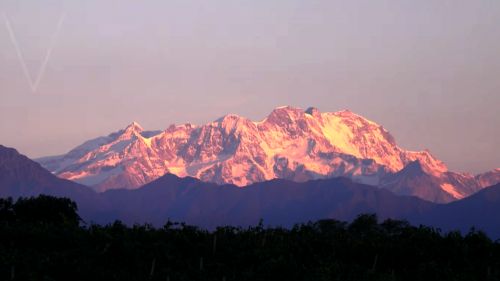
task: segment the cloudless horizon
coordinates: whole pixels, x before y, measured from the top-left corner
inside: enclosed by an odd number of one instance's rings
[[[314,106],[324,112],[348,109],[378,123],[390,131],[402,148],[413,150],[428,149],[452,170],[478,173],[500,167],[500,113],[500,2],[495,0],[467,1],[395,1],[271,0],[267,1],[225,0],[203,1],[189,0],[159,1],[107,0],[67,1],[0,0],[0,144],[13,147],[32,158],[62,154],[87,140],[119,130],[135,120],[147,130],[165,129],[171,124],[205,124],[231,112],[255,120],[263,120],[276,106],[287,105],[303,108]],[[31,85],[38,76],[40,80],[35,90]]]

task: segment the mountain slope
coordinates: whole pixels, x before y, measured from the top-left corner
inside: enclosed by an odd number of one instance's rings
[[[266,224],[287,226],[291,226],[296,223],[327,218],[351,220],[361,213],[376,213],[383,218],[402,218],[432,209],[433,204],[414,197],[402,197],[374,187],[355,183],[345,178],[310,181],[301,183],[284,180],[275,180],[251,185],[243,189],[233,185],[219,186],[215,184],[202,182],[193,178],[179,178],[174,175],[168,174],[139,189],[133,190],[111,190],[102,194],[111,210],[109,214],[101,217],[105,222],[111,217],[120,219],[128,223],[143,222],[147,221],[159,226],[169,219],[209,228],[224,225],[237,225],[241,226],[256,225],[262,218]]]
[[[490,237],[500,238],[500,217],[497,215],[500,214],[500,183],[496,185],[486,188],[475,194],[467,198],[444,205],[439,205],[427,213],[423,213],[419,215],[415,222],[423,223],[429,225],[433,225],[447,231],[450,230],[460,230],[467,233],[473,225],[476,229],[484,231],[490,235]]]
[[[13,198],[34,196],[42,194],[71,198],[77,202],[80,208],[80,212],[85,216],[90,216],[99,201],[95,192],[89,188],[65,179],[61,179],[55,176],[35,162],[25,156],[20,154],[14,149],[0,145],[0,197],[13,197]]]
[[[427,151],[415,152],[401,149],[390,134],[381,126],[349,111],[322,113],[313,107],[306,110],[289,107],[275,108],[264,120],[257,122],[232,114],[202,126],[188,124],[171,126],[163,132],[145,132],[137,123],[133,123],[123,130],[85,143],[63,156],[37,160],[45,167],[60,177],[91,186],[98,191],[121,188],[136,188],[169,173],[183,177],[190,176],[209,182],[242,186],[277,178],[301,182],[313,179],[339,177],[348,177],[358,182],[379,186],[383,178],[400,171],[411,162],[418,161],[426,174],[439,179],[438,186],[433,180],[431,188],[450,194],[450,196],[430,197],[422,196],[421,186],[409,186],[405,194],[416,195],[428,200],[440,198],[438,202],[446,202],[457,199],[456,192],[466,197],[481,188],[477,183],[469,186],[459,181],[450,181],[444,174],[448,173],[447,167]]]

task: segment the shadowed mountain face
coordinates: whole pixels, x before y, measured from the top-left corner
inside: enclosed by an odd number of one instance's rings
[[[484,231],[493,238],[500,238],[500,184],[487,188],[467,198],[447,204],[436,204],[413,197],[396,195],[386,190],[353,182],[349,179],[344,178],[317,180],[300,183],[283,180],[275,180],[254,184],[246,188],[241,188],[231,185],[219,186],[215,184],[205,183],[193,178],[179,178],[174,175],[166,175],[138,190],[113,190],[101,194],[108,208],[94,219],[98,222],[107,222],[117,218],[129,223],[140,222],[151,222],[159,226],[169,219],[210,228],[221,225],[254,225],[262,218],[266,224],[288,226],[298,223],[327,218],[332,218],[349,221],[362,213],[375,213],[381,218],[405,219],[415,224],[422,224],[436,227],[446,231],[459,230],[465,233],[473,227]]]
[[[456,229],[465,232],[469,230],[472,226],[486,232],[495,238],[500,238],[500,184],[496,184],[481,191],[465,199],[444,205],[437,205],[431,212],[420,215],[415,221],[442,228],[444,230]]]
[[[350,220],[363,213],[376,213],[383,218],[401,218],[428,210],[434,205],[414,197],[403,197],[397,196],[388,191],[365,185],[354,183],[350,180],[343,178],[311,181],[303,183],[299,183],[286,180],[275,180],[254,184],[245,188],[229,185],[219,186],[215,184],[205,183],[193,178],[179,178],[174,175],[165,175],[159,179],[137,190],[113,190],[102,194],[112,210],[119,210],[123,212],[110,214],[130,223],[146,218],[155,224],[164,223],[168,218],[210,228],[220,225],[237,225],[244,226],[257,224],[261,218],[266,224],[290,226],[298,222],[328,218]]]
[[[97,195],[94,191],[87,187],[68,180],[58,178],[35,162],[25,156],[20,154],[14,149],[5,147],[0,144],[0,197],[13,197],[13,198],[33,196],[43,194],[70,198],[76,201],[83,216],[89,216],[97,206],[99,200]]]
[[[43,193],[51,195],[93,194],[94,192],[87,187],[68,180],[61,179],[56,177],[45,169],[39,164],[20,154],[14,149],[5,147],[0,145],[0,197],[10,196],[14,197],[36,195]]]
[[[279,107],[272,111],[264,120],[257,122],[231,114],[201,126],[188,124],[171,126],[164,131],[144,131],[140,125],[134,122],[124,129],[105,137],[100,137],[86,142],[63,156],[42,158],[37,161],[58,176],[90,186],[99,192],[120,188],[135,189],[168,173],[183,177],[190,176],[207,182],[245,186],[278,178],[301,182],[324,178],[347,177],[357,182],[383,187],[402,195],[414,195],[433,202],[448,202],[466,197],[485,186],[480,184],[496,180],[494,176],[483,177],[481,181],[471,175],[449,172],[445,165],[426,151],[417,152],[405,150],[399,147],[392,136],[382,126],[349,111],[320,113],[316,108],[302,109],[290,107]],[[400,171],[417,160],[420,164],[422,175],[418,181],[412,173],[411,179],[401,178],[408,173]]]

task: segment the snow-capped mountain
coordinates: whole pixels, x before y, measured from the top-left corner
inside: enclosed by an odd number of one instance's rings
[[[98,191],[120,188],[136,188],[169,173],[179,176],[190,176],[209,182],[234,184],[241,186],[276,178],[304,181],[312,179],[345,176],[360,182],[396,190],[404,190],[404,194],[415,195],[432,201],[445,202],[467,196],[480,189],[479,180],[472,177],[474,185],[469,187],[467,182],[462,182],[461,175],[449,172],[446,166],[427,151],[413,152],[398,147],[393,137],[381,126],[347,110],[333,113],[321,113],[317,108],[302,109],[290,107],[278,107],[268,117],[259,122],[231,114],[202,126],[187,124],[170,126],[164,131],[144,131],[140,125],[134,122],[121,131],[89,141],[62,156],[42,158],[38,160],[42,165],[60,177],[91,186]],[[428,196],[420,191],[420,186],[393,187],[402,184],[401,175],[392,176],[417,160],[422,173],[434,179],[431,186],[447,196]],[[457,175],[459,180],[450,179],[445,175]]]
[[[478,183],[482,188],[492,186],[498,183],[500,183],[500,167],[489,172],[484,173],[476,176],[475,178]]]
[[[396,173],[388,174],[383,177],[379,185],[380,187],[388,189],[393,192],[400,195],[413,195],[434,202],[445,203],[464,198],[489,185],[483,185],[472,175],[468,174],[451,172],[449,171],[441,173],[429,173],[419,161],[414,161],[409,164],[403,169]]]

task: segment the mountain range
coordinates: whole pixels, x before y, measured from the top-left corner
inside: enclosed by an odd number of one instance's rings
[[[303,109],[286,106],[274,109],[264,120],[256,122],[232,113],[207,124],[199,126],[190,124],[172,125],[163,131],[146,131],[135,121],[122,130],[87,141],[64,155],[37,159],[41,165],[59,177],[92,187],[97,193],[113,189],[136,189],[167,174],[174,174],[180,177],[193,177],[205,182],[220,184],[232,184],[242,187],[275,179],[284,179],[296,182],[343,177],[351,178],[354,182],[381,187],[399,195],[412,195],[432,202],[445,203],[468,197],[483,188],[500,182],[500,170],[498,169],[477,176],[449,171],[445,164],[426,151],[408,151],[398,146],[393,136],[381,126],[348,110],[322,113],[316,108]]]
[[[405,219],[416,224],[424,224],[441,228],[446,231],[455,230],[467,231],[473,226],[485,231],[493,238],[500,238],[500,220],[497,215],[500,211],[500,184],[486,188],[467,198],[446,204],[438,204],[426,201],[413,196],[401,196],[384,189],[355,182],[347,178],[321,179],[299,182],[281,179],[276,179],[252,184],[244,188],[229,184],[220,185],[201,181],[191,177],[180,178],[172,174],[167,174],[138,189],[115,189],[99,193],[88,187],[57,177],[46,170],[39,164],[20,154],[14,149],[0,146],[0,197],[34,196],[40,194],[46,194],[71,198],[78,203],[80,213],[86,222],[109,223],[118,219],[130,224],[137,223],[150,223],[160,226],[168,220],[179,221],[207,228],[225,225],[247,226],[257,224],[262,218],[266,225],[291,227],[293,224],[328,218],[351,220],[361,213],[375,213],[381,218]],[[410,169],[423,169],[420,165],[413,164]]]

